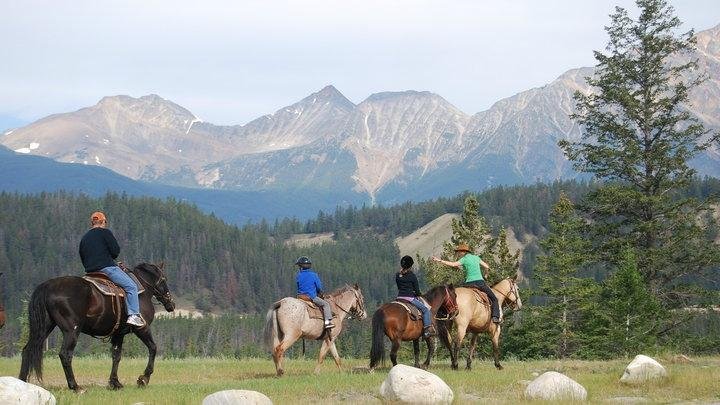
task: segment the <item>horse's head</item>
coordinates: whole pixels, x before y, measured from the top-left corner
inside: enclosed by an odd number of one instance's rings
[[[150,290],[154,296],[162,303],[167,312],[172,312],[175,308],[175,304],[167,284],[167,280],[164,271],[164,264],[157,265],[150,263],[142,263],[134,267],[133,271],[145,288]]]
[[[503,291],[507,301],[509,304],[511,309],[516,310],[520,310],[522,307],[522,301],[519,292],[517,281],[517,274],[513,277],[503,280],[508,283],[507,291]]]
[[[355,297],[355,301],[350,310],[350,314],[361,320],[367,318],[367,315],[364,303],[364,298],[362,293],[358,284],[354,284],[351,289]]]

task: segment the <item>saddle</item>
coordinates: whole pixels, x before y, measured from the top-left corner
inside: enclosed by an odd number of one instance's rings
[[[101,272],[90,272],[85,274],[82,278],[87,281],[92,285],[102,294],[111,298],[111,306],[115,320],[115,323],[111,332],[105,336],[97,336],[95,337],[104,338],[110,336],[119,328],[121,321],[126,313],[125,290],[117,285],[109,279],[107,275]],[[138,292],[141,293],[145,290],[134,274],[126,271],[126,273],[135,283],[138,287]],[[100,315],[100,313],[88,313],[87,316],[95,316]]]
[[[419,308],[410,301],[399,298],[390,303],[398,304],[404,307],[407,312],[408,312],[409,316],[412,321],[422,320],[422,313]],[[421,297],[416,297],[424,303],[427,308],[430,308],[430,306],[425,299]]]
[[[308,313],[310,319],[319,319],[324,320],[322,309],[316,305],[308,295],[304,294],[298,294],[297,298],[304,302],[306,304]],[[334,310],[332,303],[328,302],[331,308],[332,319],[336,317],[336,313]]]
[[[490,308],[491,304],[489,299],[486,293],[481,290],[476,286],[472,285],[463,285],[462,288],[466,288],[470,289],[473,293],[475,297],[476,301],[482,304],[488,308]]]

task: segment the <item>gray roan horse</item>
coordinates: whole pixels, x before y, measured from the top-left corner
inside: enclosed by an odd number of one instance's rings
[[[321,365],[329,349],[338,368],[342,367],[335,343],[335,339],[342,332],[344,320],[349,314],[361,320],[367,318],[362,292],[356,283],[354,286],[346,286],[323,297],[330,303],[334,315],[333,322],[336,326],[328,332],[324,332],[322,319],[312,319],[308,313],[307,305],[303,300],[287,297],[275,303],[268,312],[266,317],[265,336],[266,347],[272,354],[278,376],[284,375],[283,362],[285,351],[300,338],[322,340],[315,372],[318,373]]]
[[[470,370],[472,360],[476,346],[478,333],[484,332],[491,336],[495,368],[502,369],[499,359],[499,350],[501,326],[490,321],[490,306],[477,300],[473,289],[465,287],[456,287],[455,289],[458,312],[453,321],[438,321],[438,334],[442,343],[451,353],[451,366],[453,370],[458,370],[458,356],[460,347],[467,331],[472,334],[467,360],[466,369]],[[498,304],[501,309],[504,305],[508,305],[515,310],[521,310],[522,304],[515,277],[507,278],[495,284],[492,288],[498,300]],[[451,347],[450,322],[454,323],[457,328],[457,333]]]

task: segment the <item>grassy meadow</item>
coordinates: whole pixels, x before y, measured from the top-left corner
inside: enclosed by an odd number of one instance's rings
[[[287,359],[286,364],[286,376],[275,378],[273,362],[268,359],[229,359],[207,358],[179,359],[158,359],[150,386],[140,389],[134,383],[144,369],[146,359],[126,358],[120,364],[120,380],[126,387],[120,391],[110,391],[105,388],[111,365],[110,358],[75,357],[74,364],[77,381],[87,391],[80,395],[68,390],[59,360],[55,357],[45,357],[43,386],[53,392],[60,404],[132,404],[140,402],[147,404],[199,404],[205,396],[216,391],[228,389],[247,389],[261,392],[271,398],[275,404],[326,403],[342,403],[353,404],[380,403],[379,387],[387,373],[387,368],[370,373],[363,369],[368,363],[364,359],[345,359],[343,372],[338,372],[332,360],[326,361],[318,375],[313,374],[314,361],[301,359]],[[669,371],[670,377],[664,382],[642,387],[628,387],[618,382],[628,359],[605,361],[504,361],[505,370],[496,371],[489,360],[479,360],[472,371],[451,371],[448,360],[437,363],[430,370],[449,384],[454,391],[456,404],[479,403],[494,403],[515,404],[524,402],[523,396],[525,385],[534,378],[534,374],[550,370],[559,371],[574,379],[587,389],[589,403],[606,403],[609,399],[619,397],[644,397],[654,403],[669,403],[691,401],[720,402],[720,357],[700,357],[687,360],[676,356],[669,355],[656,357]],[[16,376],[19,369],[20,357],[0,358],[0,375]]]

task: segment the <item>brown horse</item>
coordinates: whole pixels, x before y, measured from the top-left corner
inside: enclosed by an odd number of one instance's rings
[[[385,353],[384,346],[384,336],[388,337],[392,343],[390,355],[393,366],[397,365],[397,353],[402,341],[413,341],[414,359],[414,365],[425,369],[429,366],[431,358],[435,350],[435,342],[433,338],[424,338],[428,347],[427,358],[421,367],[419,363],[419,343],[423,330],[422,319],[412,320],[404,306],[396,302],[391,302],[383,305],[376,310],[372,322],[372,343],[370,355],[370,370],[374,369],[379,362],[384,360]],[[444,307],[446,311],[451,311],[456,298],[453,286],[440,285],[433,288],[423,295],[426,301],[430,304],[433,319],[440,308]]]
[[[295,298],[287,297],[275,303],[267,313],[264,333],[266,346],[272,355],[276,368],[277,375],[281,376],[284,372],[283,366],[284,354],[289,347],[300,338],[322,340],[315,372],[318,373],[324,358],[329,349],[338,368],[341,368],[340,358],[335,345],[335,340],[342,331],[344,319],[349,315],[354,316],[361,320],[367,317],[364,305],[364,299],[361,291],[357,284],[351,287],[346,286],[325,296],[324,299],[330,303],[334,316],[335,327],[328,333],[323,329],[323,320],[310,318],[306,302]]]
[[[501,331],[501,326],[492,322],[489,305],[478,301],[472,288],[458,287],[455,290],[457,298],[458,314],[452,321],[446,321],[438,322],[438,331],[440,339],[450,352],[452,369],[458,369],[458,356],[460,347],[467,332],[472,334],[467,360],[466,369],[470,370],[479,332],[486,332],[492,339],[494,362],[495,367],[501,371],[502,367],[499,361],[499,343]],[[514,310],[521,310],[522,304],[515,276],[501,281],[492,287],[501,309],[504,305],[508,305]],[[457,333],[451,349],[450,322],[454,323],[457,328]]]
[[[111,297],[102,294],[88,281],[80,277],[70,276],[53,278],[40,284],[33,292],[28,308],[30,335],[22,353],[22,363],[19,378],[26,382],[30,373],[34,373],[38,379],[42,382],[43,342],[57,325],[63,334],[63,342],[59,355],[69,388],[77,392],[82,392],[75,379],[72,367],[72,358],[79,334],[83,333],[93,336],[110,336],[112,347],[112,369],[107,388],[118,389],[123,387],[117,376],[117,370],[121,358],[124,335],[132,332],[148,347],[149,357],[145,373],[137,378],[138,386],[147,386],[154,369],[154,363],[156,348],[150,329],[155,313],[152,297],[156,297],[164,306],[167,311],[174,311],[175,305],[167,285],[162,265],[142,263],[130,270],[137,277],[145,291],[139,294],[140,312],[148,325],[140,328],[128,326],[125,322],[127,315],[122,307],[120,328],[115,329],[116,318]]]
[[[5,324],[6,318],[5,311],[3,303],[3,298],[0,294],[0,328],[2,328]],[[0,272],[0,276],[4,275],[2,274],[4,273]],[[0,287],[0,292],[1,294],[2,290]]]

